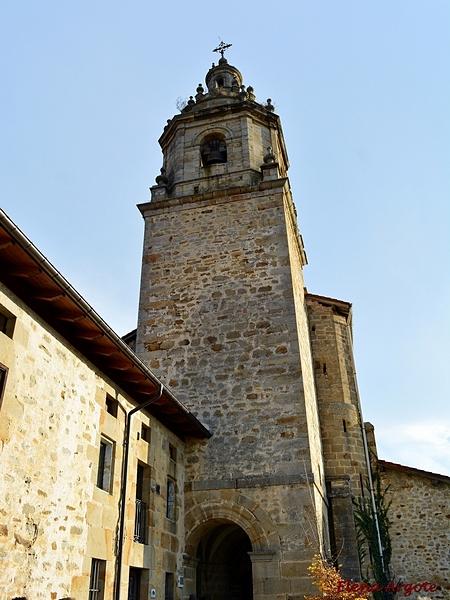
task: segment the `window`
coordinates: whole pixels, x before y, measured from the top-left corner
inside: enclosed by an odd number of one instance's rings
[[[169,446],[169,457],[172,461],[176,462],[176,449],[174,446],[170,445]]]
[[[150,427],[149,427],[144,424],[142,424],[141,427],[141,439],[147,442],[148,443],[150,443],[151,439],[151,431]]]
[[[7,318],[4,314],[0,313],[0,332],[5,333],[6,333],[6,329],[8,320]]]
[[[140,569],[136,568],[130,568],[129,577],[128,600],[140,600],[141,584],[141,574]]]
[[[107,395],[105,403],[106,411],[114,417],[117,418],[118,410],[118,401],[114,399]]]
[[[0,307],[0,332],[6,335],[11,338],[13,337],[13,334],[16,317],[1,305]]]
[[[103,600],[104,595],[106,564],[106,560],[94,559],[93,557],[91,567],[91,572],[89,590],[89,600]]]
[[[132,567],[129,569],[129,573],[128,600],[148,600],[149,596],[149,570]]]
[[[6,386],[6,382],[8,370],[4,365],[0,364],[0,408],[1,408],[4,392]]]
[[[97,486],[102,489],[110,493],[112,492],[113,458],[114,443],[102,436],[100,444],[99,459],[97,477]]]
[[[175,520],[175,482],[169,478],[167,481],[167,497],[166,516],[168,519]]]

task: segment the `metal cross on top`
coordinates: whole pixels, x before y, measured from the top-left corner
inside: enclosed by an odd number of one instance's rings
[[[224,54],[227,49],[233,45],[231,44],[225,44],[222,40],[219,45],[212,51],[215,52],[220,52],[223,59],[224,55]]]

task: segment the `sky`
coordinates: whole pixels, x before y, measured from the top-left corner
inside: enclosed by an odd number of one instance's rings
[[[149,200],[149,190],[163,163],[158,141],[166,121],[177,113],[177,100],[191,96],[218,55],[211,52],[221,40],[232,44],[226,58],[242,72],[245,86],[253,85],[258,102],[271,98],[282,121],[290,163],[289,176],[309,263],[304,272],[308,291],[352,302],[354,315],[354,347],[364,419],[375,424],[379,455],[383,459],[450,476],[450,310],[450,161],[450,3],[446,0],[308,0],[198,2],[127,0],[37,0],[33,2],[0,2],[0,123],[0,204],[11,218],[120,336],[136,326],[144,221],[135,205]]]

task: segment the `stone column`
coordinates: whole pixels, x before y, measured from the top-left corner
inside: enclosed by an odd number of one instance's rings
[[[335,543],[335,550],[338,555],[337,558],[340,563],[342,562],[341,574],[344,579],[352,579],[357,581],[361,581],[361,576],[359,560],[357,549],[356,527],[353,512],[352,496],[350,486],[349,476],[343,475],[344,476],[327,477],[328,497],[331,507],[331,522],[329,526],[333,528]]]
[[[197,567],[200,559],[187,554],[183,555],[184,579],[184,583],[183,596],[184,600],[189,600],[190,594],[196,594],[197,584]]]
[[[254,551],[248,553],[252,563],[253,595],[253,600],[264,600],[275,599],[276,595],[283,592],[279,561],[275,559],[275,551]]]

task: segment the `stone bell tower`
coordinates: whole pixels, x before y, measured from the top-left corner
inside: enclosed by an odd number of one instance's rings
[[[302,269],[306,259],[287,176],[289,164],[280,121],[270,100],[262,104],[256,101],[253,87],[244,87],[241,73],[225,60],[223,56],[206,74],[206,89],[200,84],[184,109],[168,122],[159,141],[163,151],[164,165],[151,190],[151,202],[138,206],[145,220],[144,253],[136,352],[170,387],[212,432],[211,440],[187,442],[185,502],[185,584],[183,595],[218,599],[271,598],[287,592],[293,597],[312,592],[306,570],[312,555],[322,546],[327,528],[323,458]]]

